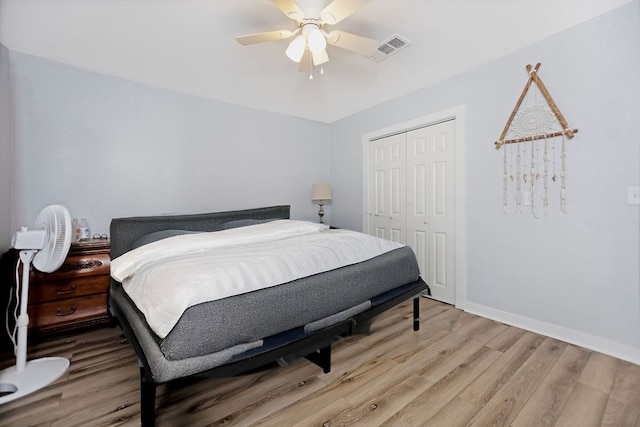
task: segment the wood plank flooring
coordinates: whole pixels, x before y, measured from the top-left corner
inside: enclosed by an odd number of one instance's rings
[[[157,426],[464,426],[640,426],[640,366],[467,313],[424,297],[421,301],[421,330],[412,332],[410,301],[376,318],[370,334],[341,339],[334,346],[332,371],[327,375],[304,358],[232,378],[190,379],[158,388]],[[137,362],[134,352],[118,328],[102,328],[43,342],[29,348],[29,357],[60,356],[71,359],[71,367],[63,377],[43,390],[0,407],[0,426],[139,426],[139,383]],[[4,368],[15,362],[5,355],[0,363]]]

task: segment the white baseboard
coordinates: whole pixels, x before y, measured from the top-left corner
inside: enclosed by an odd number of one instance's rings
[[[582,332],[528,318],[466,301],[464,305],[464,310],[470,313],[474,314],[523,329],[570,343],[576,345],[636,364],[640,364],[640,349],[631,347],[611,340]]]

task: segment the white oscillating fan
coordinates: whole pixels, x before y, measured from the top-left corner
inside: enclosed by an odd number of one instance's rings
[[[57,357],[46,357],[26,362],[27,342],[27,333],[29,321],[27,311],[29,288],[29,273],[31,263],[38,270],[48,273],[57,270],[62,264],[69,250],[71,241],[71,219],[68,209],[61,205],[50,205],[43,209],[38,216],[32,230],[24,227],[13,235],[12,246],[19,251],[19,259],[16,268],[16,276],[19,263],[23,262],[22,275],[22,283],[16,287],[16,297],[20,309],[16,324],[17,334],[17,342],[15,338],[15,328],[11,338],[15,345],[16,365],[0,371],[0,405],[36,391],[46,386],[58,378],[67,370],[69,363],[68,359]]]

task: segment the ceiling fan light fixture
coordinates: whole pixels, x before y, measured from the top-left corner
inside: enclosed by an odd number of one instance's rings
[[[297,63],[301,61],[305,49],[306,41],[303,36],[299,35],[291,42],[285,52],[288,58]]]
[[[311,30],[308,34],[307,38],[310,50],[314,53],[319,53],[325,50],[327,44],[324,36],[319,29],[320,28],[316,28]]]
[[[313,65],[316,66],[321,65],[329,61],[329,58],[327,53],[326,50],[323,50],[319,52],[311,52],[311,54],[313,61]]]

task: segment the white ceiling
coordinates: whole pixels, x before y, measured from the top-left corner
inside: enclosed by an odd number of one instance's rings
[[[93,71],[222,101],[329,123],[401,95],[429,85],[502,56],[590,19],[632,0],[373,0],[347,19],[331,27],[381,41],[397,33],[411,41],[412,45],[379,63],[354,53],[328,46],[330,61],[324,68],[324,74],[312,80],[284,55],[288,40],[245,46],[236,43],[234,36],[283,29],[295,29],[295,24],[267,0],[0,0],[0,42],[10,49]]]

